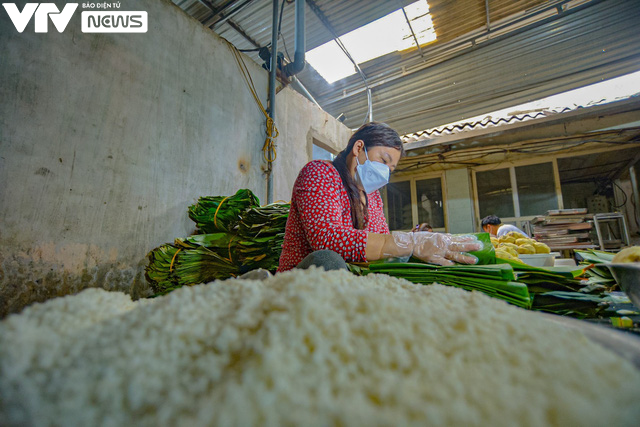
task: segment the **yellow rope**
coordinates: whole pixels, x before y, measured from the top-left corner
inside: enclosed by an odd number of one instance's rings
[[[225,40],[230,49],[234,55],[234,57],[243,77],[249,88],[253,97],[266,119],[266,139],[262,149],[264,159],[268,164],[273,162],[277,159],[274,140],[278,137],[279,132],[272,118],[271,118],[257,95],[255,87],[248,69],[242,58],[241,53],[229,42]]]
[[[181,247],[180,249],[178,249],[172,258],[170,265],[170,271],[171,273],[173,269],[173,265],[177,255],[182,249]]]
[[[229,253],[229,257],[228,261],[231,263],[233,263],[231,253],[231,244],[235,236],[232,236],[229,241],[228,249]]]
[[[218,212],[224,201],[230,197],[231,196],[226,196],[228,197],[223,198],[216,209],[214,216],[214,225],[217,229],[217,216]]]

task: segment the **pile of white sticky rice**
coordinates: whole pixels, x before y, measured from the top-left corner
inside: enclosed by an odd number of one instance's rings
[[[383,275],[357,277],[345,271],[330,272],[314,269],[279,274],[263,282],[235,279],[178,290],[162,298],[133,302],[125,294],[93,289],[33,306],[0,322],[0,425],[121,426],[318,426],[431,425],[454,426],[613,426],[636,425],[640,419],[640,373],[631,364],[575,332],[567,330],[534,314],[480,294],[438,285],[419,286]]]

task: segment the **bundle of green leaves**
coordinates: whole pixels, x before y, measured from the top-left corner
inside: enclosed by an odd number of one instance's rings
[[[238,227],[238,240],[236,248],[238,258],[243,270],[251,270],[261,268],[274,272],[277,268],[284,240],[284,234],[291,204],[285,203],[274,203],[261,207],[251,208],[243,214]]]
[[[225,279],[237,276],[240,270],[237,264],[233,262],[231,256],[234,252],[233,243],[233,233],[211,233],[175,239],[174,244],[164,244],[150,252],[148,256],[149,262],[145,271],[145,276],[156,296],[165,294],[184,285],[192,285],[207,282],[218,279]]]
[[[241,218],[241,216],[246,210],[260,205],[259,199],[249,189],[242,189],[237,191],[235,195],[231,196],[213,196],[201,197],[195,205],[189,206],[188,210],[189,216],[196,224],[199,229],[201,234],[206,234],[218,232],[229,232],[234,230]]]
[[[247,271],[263,268],[273,272],[277,269],[290,207],[288,203],[275,203],[260,207],[258,198],[249,190],[239,190],[235,195],[227,197],[220,196],[200,198],[197,204],[189,207],[189,216],[197,223],[200,233],[184,238],[176,238],[173,244],[164,244],[149,253],[145,276],[156,295],[165,294],[184,285],[191,285],[238,276]]]
[[[145,269],[145,278],[150,285],[155,295],[161,295],[179,287],[175,282],[172,274],[175,257],[178,248],[171,244],[163,244],[147,254],[148,263]]]

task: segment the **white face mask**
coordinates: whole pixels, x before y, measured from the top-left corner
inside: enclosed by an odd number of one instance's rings
[[[360,183],[367,194],[371,193],[384,186],[389,182],[390,171],[389,167],[379,162],[373,162],[369,160],[367,152],[365,147],[365,154],[366,158],[365,163],[361,165],[356,157],[357,164],[356,169],[357,181]]]

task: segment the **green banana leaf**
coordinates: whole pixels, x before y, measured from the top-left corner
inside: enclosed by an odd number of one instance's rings
[[[587,262],[596,264],[603,263],[611,263],[615,253],[608,252],[604,251],[594,250],[576,250],[575,253],[577,254]]]
[[[413,262],[409,263],[401,263],[377,262],[367,265],[350,265],[350,269],[358,274],[364,275],[369,274],[384,274],[405,279],[418,284],[428,285],[434,283],[462,288],[471,291],[479,291],[493,297],[501,299],[518,306],[529,309],[531,305],[531,299],[526,285],[515,281],[515,276],[511,266],[504,264],[470,265],[438,266],[430,264]]]
[[[615,311],[607,314],[608,303],[612,301],[610,297],[587,294],[579,292],[547,292],[534,295],[533,299],[532,310],[545,312],[583,319],[593,319],[615,314]]]
[[[224,231],[233,231],[238,224],[243,213],[250,208],[259,206],[259,200],[249,189],[241,189],[232,196],[226,196],[200,197],[195,205],[189,206],[188,211],[189,217],[195,222],[201,233],[206,234]]]
[[[483,244],[483,248],[478,251],[472,251],[468,253],[477,257],[478,261],[477,265],[495,264],[496,262],[495,250],[492,243],[490,239],[490,234],[485,232],[479,233],[470,233],[471,235],[476,236],[479,241]]]

